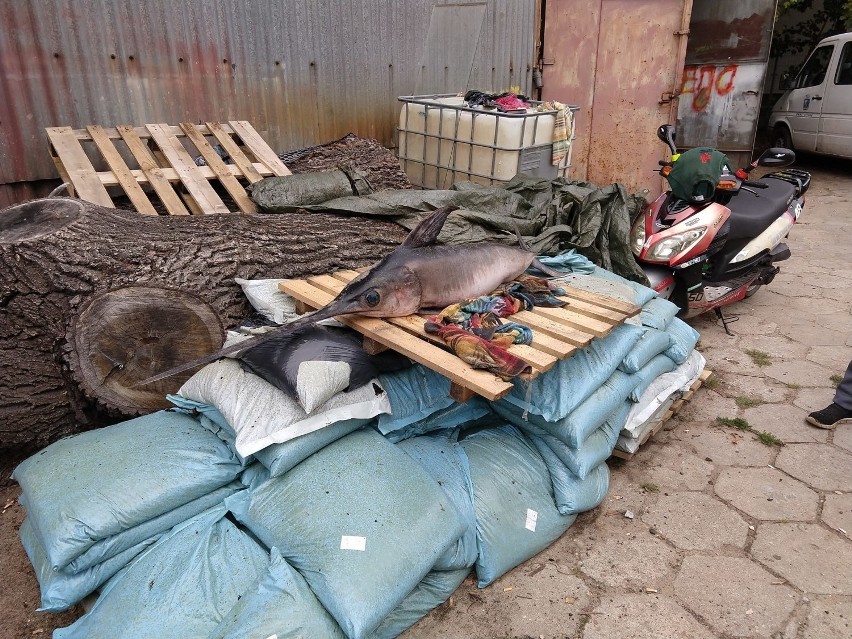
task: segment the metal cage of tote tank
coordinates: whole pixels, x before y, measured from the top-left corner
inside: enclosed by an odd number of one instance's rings
[[[535,110],[545,103],[527,100],[531,107],[523,112],[504,112],[494,109],[467,106],[462,97],[455,94],[399,96],[402,105],[398,129],[398,156],[402,167],[414,186],[432,189],[449,189],[456,180],[461,179],[487,185],[503,185],[519,173],[545,178],[566,177],[570,168],[572,142],[574,138],[573,115],[580,107],[566,104],[568,132],[566,154],[557,164],[553,164],[553,138],[558,110]]]

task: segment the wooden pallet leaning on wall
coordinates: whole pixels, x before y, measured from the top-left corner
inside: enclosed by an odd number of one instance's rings
[[[567,287],[565,296],[568,306],[561,308],[540,308],[511,315],[511,320],[529,326],[534,333],[532,345],[513,345],[508,350],[527,362],[533,371],[524,377],[531,379],[553,367],[559,360],[571,356],[576,350],[589,344],[594,338],[605,336],[617,326],[640,312],[640,307],[597,294]],[[476,394],[494,402],[506,395],[514,385],[486,371],[475,369],[448,350],[441,339],[426,333],[424,329],[424,317],[418,315],[381,319],[351,315],[339,317],[340,321],[363,334],[367,350],[373,352],[390,348],[449,378],[452,398],[462,402]],[[358,275],[358,271],[340,271],[303,280],[285,280],[278,285],[280,289],[300,302],[304,311],[320,308],[333,299],[351,279]]]
[[[172,126],[167,124],[123,125],[112,128],[91,125],[82,130],[65,127],[47,127],[51,155],[62,179],[69,185],[73,196],[106,207],[114,207],[113,196],[124,194],[141,214],[158,215],[160,211],[172,215],[227,213],[231,212],[254,213],[257,208],[246,192],[246,186],[269,176],[283,176],[291,173],[249,122],[233,120],[226,123],[210,122],[203,125],[188,123]],[[213,146],[223,150],[230,159],[226,163]],[[206,166],[197,166],[194,157],[204,158]],[[223,201],[222,193],[227,193],[230,206]],[[154,206],[157,199],[162,206]]]
[[[681,397],[674,401],[667,411],[657,422],[654,427],[647,431],[639,442],[639,449],[652,437],[663,428],[664,425],[682,409],[685,404],[691,400],[697,390],[712,377],[713,371],[708,369],[704,369],[699,377]],[[612,457],[628,460],[632,458],[637,452],[631,453],[617,449],[613,449]]]

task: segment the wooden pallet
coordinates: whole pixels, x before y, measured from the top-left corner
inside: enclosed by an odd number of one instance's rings
[[[109,189],[126,195],[140,213],[157,216],[158,210],[151,198],[157,198],[167,214],[178,215],[238,212],[255,213],[256,208],[244,185],[254,183],[267,176],[283,176],[291,173],[252,126],[247,121],[230,121],[226,123],[209,122],[203,125],[182,122],[179,126],[152,124],[136,127],[125,125],[109,128],[93,125],[80,129],[65,127],[47,127],[51,155],[62,179],[68,184],[77,197],[105,207],[115,207]],[[233,201],[231,211],[213,185],[220,185]],[[232,163],[226,165],[212,146],[219,145],[230,157]],[[206,166],[197,166],[193,158],[199,156],[204,158]]]
[[[659,419],[655,425],[644,434],[639,444],[640,448],[653,436],[675,415],[680,411],[685,403],[691,400],[697,390],[708,380],[712,377],[713,373],[710,369],[704,369],[699,377],[681,397],[673,402],[666,413]],[[614,449],[611,456],[626,460],[631,458],[637,453],[630,453],[622,450]]]
[[[526,377],[533,378],[588,344],[596,337],[603,337],[628,318],[640,313],[640,307],[597,294],[566,286],[567,294],[561,298],[569,302],[567,307],[554,309],[540,308],[511,315],[511,320],[533,328],[534,337],[531,345],[513,345],[508,350],[529,364],[533,372]],[[511,390],[512,384],[486,371],[475,369],[448,350],[442,340],[424,332],[424,316],[417,315],[395,318],[378,319],[355,315],[339,316],[340,321],[363,334],[367,351],[390,348],[451,379],[451,395],[458,401],[465,401],[475,394],[492,401],[499,399]],[[303,310],[320,308],[332,300],[350,280],[360,274],[356,271],[341,271],[302,280],[284,280],[278,288],[303,304]]]

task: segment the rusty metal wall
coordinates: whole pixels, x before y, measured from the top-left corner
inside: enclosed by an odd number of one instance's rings
[[[249,120],[278,152],[331,140],[351,132],[392,145],[399,107],[395,97],[416,92],[437,93],[475,88],[497,90],[514,85],[529,93],[536,31],[535,0],[490,0],[467,3],[426,0],[341,0],[331,3],[302,0],[187,1],[143,0],[18,0],[0,3],[0,182],[0,199],[31,192],[32,186],[18,184],[57,176],[49,155],[44,127],[131,124],[237,119]],[[434,8],[447,5],[462,6],[465,16],[485,10],[472,61],[463,21],[446,36],[441,63],[464,57],[466,86],[447,86],[424,51]]]
[[[654,195],[660,192],[663,183],[653,172],[659,168],[657,162],[665,156],[667,148],[655,138],[658,125],[671,121],[683,64],[685,30],[693,0],[548,0],[545,12],[543,99],[557,99],[579,105],[572,176],[601,184],[620,182],[632,190],[648,189]]]
[[[710,146],[725,151],[734,163],[742,166],[750,160],[758,123],[760,104],[768,58],[777,0],[694,0],[686,60],[681,86],[681,97],[678,114],[678,147]]]

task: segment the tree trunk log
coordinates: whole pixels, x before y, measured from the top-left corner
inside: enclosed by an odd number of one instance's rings
[[[0,211],[0,447],[41,447],[58,438],[163,406],[163,394],[175,391],[186,376],[166,380],[155,391],[133,389],[134,384],[152,373],[215,350],[221,343],[224,327],[233,326],[251,310],[234,278],[293,278],[368,265],[393,250],[406,236],[405,230],[392,223],[319,214],[172,216],[142,216],[135,212],[110,209],[72,198],[50,198],[28,202]]]

